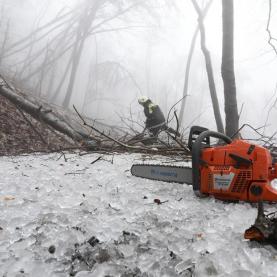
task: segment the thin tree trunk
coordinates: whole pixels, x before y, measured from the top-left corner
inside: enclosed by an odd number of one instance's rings
[[[51,103],[55,103],[61,90],[63,86],[69,71],[70,71],[72,60],[70,59],[67,64],[64,72],[59,82],[57,87],[54,92],[51,96],[50,101]]]
[[[194,32],[190,47],[187,63],[186,65],[185,78],[184,86],[183,91],[183,97],[180,110],[179,117],[179,123],[181,127],[182,125],[183,118],[186,102],[188,94],[188,89],[190,70],[191,62],[195,47],[196,41],[199,31],[199,25],[198,25]],[[204,19],[212,3],[212,0],[210,0],[203,10],[202,14]]]
[[[95,30],[104,24],[126,13],[139,4],[140,4],[140,1],[136,2],[124,9],[121,9],[115,14],[110,17],[99,22],[94,26],[91,26],[99,9],[105,4],[106,0],[95,0],[91,6],[92,0],[87,0],[88,5],[83,15],[84,19],[83,22],[80,22],[80,28],[76,31],[82,35],[78,37],[77,33],[77,38],[72,55],[72,69],[69,82],[67,91],[63,103],[63,107],[69,107],[74,88],[75,83],[79,65],[84,45],[86,40],[93,32]]]
[[[64,26],[71,21],[74,21],[74,18],[70,18],[65,20],[66,21],[61,21],[67,16],[72,14],[72,11],[69,12],[56,18],[43,26],[38,28],[33,32],[24,38],[18,41],[11,45],[10,45],[8,50],[5,54],[4,58],[6,58],[22,51],[30,47],[34,42],[31,38],[36,37],[36,42],[38,42],[56,30]],[[43,34],[40,33],[49,27],[51,27],[51,29],[47,30],[47,32]],[[58,24],[56,26],[52,27],[54,24]]]
[[[82,38],[82,41],[78,41],[80,40],[80,36],[78,33],[77,36],[73,51],[73,54],[71,58],[72,60],[72,65],[69,82],[64,100],[62,105],[64,106],[62,107],[68,108],[70,103],[71,98],[73,93],[76,77],[79,65],[82,52],[85,39],[86,38]]]
[[[46,94],[47,99],[50,99],[51,92],[53,91],[54,86],[55,82],[55,78],[57,74],[57,70],[58,64],[56,63],[54,63],[52,67],[50,76],[48,81],[48,85],[46,90],[47,96]]]
[[[63,107],[68,108],[70,103],[71,98],[73,93],[75,83],[78,70],[80,61],[84,46],[86,40],[89,35],[89,30],[94,19],[98,8],[99,2],[97,1],[94,5],[89,11],[90,12],[84,11],[86,12],[82,15],[86,18],[82,18],[79,24],[79,28],[77,30],[76,38],[71,59],[72,59],[72,69],[70,75],[69,82],[65,97],[63,103]]]
[[[37,85],[35,89],[37,95],[41,97],[42,93],[43,83],[47,74],[47,61],[50,55],[50,53],[49,55],[50,50],[48,46],[46,46],[45,57],[42,63],[42,69],[39,75],[39,79]]]
[[[237,105],[236,92],[236,87],[234,69],[233,37],[234,29],[234,24],[233,19],[234,13],[233,0],[222,0],[222,15],[223,29],[222,52],[222,63],[221,70],[224,86],[225,105],[226,125],[226,133],[229,137],[235,134],[239,128],[239,118]]]
[[[0,55],[0,65],[2,65],[3,55],[4,57],[7,49],[7,44],[9,39],[10,25],[10,20],[8,20],[6,27],[5,33],[4,35],[4,39],[1,46]]]
[[[73,46],[74,45],[68,45],[68,46],[58,53],[56,54],[52,54],[51,59],[48,60],[46,66],[49,67],[51,66],[63,57]],[[20,81],[24,82],[27,81],[33,77],[34,76],[41,72],[43,69],[42,65],[41,65],[37,68],[36,68],[25,77]],[[63,48],[62,45],[61,48]]]
[[[64,32],[58,35],[48,43],[49,48],[56,49],[48,60],[46,66],[49,67],[59,59],[60,59],[73,47],[73,43],[71,43],[71,38],[68,34],[69,29],[70,31],[70,26],[68,26]],[[38,51],[32,56],[31,55],[32,49],[35,43],[35,41],[31,46],[29,53],[25,60],[22,70],[31,67],[32,63],[36,62],[36,60],[40,58],[43,53],[45,52],[45,48],[42,48]],[[23,82],[27,81],[44,69],[40,66],[33,69],[35,70],[29,72],[27,76],[24,76]],[[52,43],[56,42],[56,44]],[[24,70],[22,73],[23,74]]]
[[[197,0],[192,0],[192,2],[198,14],[198,19],[199,27],[201,38],[201,48],[205,58],[206,68],[207,73],[210,92],[214,113],[214,114],[218,132],[224,133],[224,129],[219,106],[216,89],[213,72],[212,64],[210,54],[206,46],[205,30],[203,22],[203,16],[201,11],[196,1]]]

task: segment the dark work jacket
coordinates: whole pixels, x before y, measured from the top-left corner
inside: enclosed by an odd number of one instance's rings
[[[144,113],[146,117],[146,128],[156,135],[158,132],[166,126],[165,122],[165,118],[159,106],[152,103],[152,102],[149,101],[145,103],[144,108]]]

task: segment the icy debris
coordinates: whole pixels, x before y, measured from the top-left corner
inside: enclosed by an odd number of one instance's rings
[[[233,271],[229,274],[227,274],[223,277],[237,277],[235,276],[242,277],[250,277],[259,276],[255,274],[248,270],[236,270],[234,271]],[[261,277],[263,276],[261,275],[260,275]]]
[[[0,158],[1,175],[0,184],[0,276],[14,276],[67,277],[71,274],[80,277],[102,277],[106,276],[121,277],[155,277],[222,276],[261,276],[266,277],[277,276],[276,258],[277,250],[250,243],[243,239],[244,230],[252,224],[256,217],[256,209],[247,203],[227,204],[210,198],[202,199],[195,197],[191,186],[147,180],[131,176],[129,170],[134,160],[141,161],[141,155],[115,155],[112,163],[105,161],[111,159],[103,157],[99,162],[91,164],[99,155],[93,154],[81,156],[66,153],[67,161],[60,163],[59,154]],[[161,205],[153,202],[154,198],[166,202]],[[4,200],[4,196],[14,196],[14,200]],[[163,161],[170,165],[168,157]],[[49,251],[53,245],[56,251]],[[160,157],[156,163],[164,158]]]
[[[113,260],[123,259],[124,255],[119,251],[118,247],[114,244],[108,244],[100,243],[98,239],[93,236],[89,240],[82,243],[80,245],[76,243],[74,251],[70,259],[71,265],[70,272],[70,276],[75,276],[79,272],[85,270],[89,271],[93,269],[96,264],[106,263]]]
[[[134,253],[134,246],[130,246],[131,243],[136,243],[139,239],[135,234],[123,231],[121,236],[116,240],[112,242],[106,243],[101,243],[94,235],[88,240],[83,243],[79,244],[75,244],[75,248],[70,260],[71,264],[70,275],[75,276],[79,272],[84,270],[91,271],[98,264],[115,262],[117,265],[117,260],[121,260],[127,257],[131,257]],[[125,265],[125,269],[121,276],[131,276],[133,275],[128,275],[132,270]],[[125,249],[130,248],[127,250]]]
[[[48,252],[51,254],[54,254],[56,250],[55,246],[53,245],[52,245],[48,248]]]
[[[195,270],[195,262],[194,262],[190,259],[189,259],[185,261],[182,261],[175,266],[175,270],[180,276],[180,274],[184,275],[184,274],[188,275],[192,274]]]
[[[215,266],[213,261],[210,260],[210,258],[205,257],[203,257],[199,259],[195,266],[195,272],[194,272],[196,277],[207,276],[218,276],[218,272]]]
[[[139,237],[136,234],[128,232],[128,231],[123,230],[122,234],[116,242],[115,240],[115,244],[129,244],[133,242],[137,242],[139,241]]]
[[[92,247],[96,246],[100,241],[95,237],[93,235],[88,241],[88,242],[91,246]]]
[[[111,264],[107,263],[105,264],[100,264],[96,265],[94,269],[90,274],[91,275],[85,275],[79,274],[75,276],[77,277],[81,277],[85,276],[96,277],[100,276],[113,277],[148,277],[149,275],[142,273],[141,273],[140,269],[136,267],[132,268],[129,268],[123,265]]]

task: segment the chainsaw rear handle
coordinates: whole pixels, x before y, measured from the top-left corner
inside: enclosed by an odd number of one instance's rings
[[[195,141],[192,146],[192,180],[194,193],[198,196],[204,196],[201,192],[201,183],[199,170],[201,154],[202,153],[203,141],[209,139],[210,137],[215,138],[217,138],[223,140],[226,144],[230,144],[232,141],[232,139],[224,134],[213,131],[208,130],[203,132],[199,135]]]

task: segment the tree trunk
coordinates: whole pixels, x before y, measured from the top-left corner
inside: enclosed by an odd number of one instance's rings
[[[61,78],[60,79],[57,87],[53,93],[50,98],[50,102],[52,103],[56,103],[56,101],[64,84],[69,71],[70,71],[72,60],[70,59],[67,64],[64,72]]]
[[[8,20],[5,32],[3,41],[1,46],[0,55],[0,65],[2,65],[3,56],[5,56],[5,53],[7,49],[7,44],[9,39],[10,25],[10,20]]]
[[[71,58],[72,60],[72,66],[70,75],[69,82],[64,100],[62,105],[64,106],[62,107],[68,108],[70,103],[71,98],[73,93],[75,83],[79,65],[84,44],[85,40],[85,38],[82,38],[81,41],[77,41],[80,39],[79,36],[77,34],[76,43],[73,50],[73,54]]]
[[[57,131],[71,138],[75,141],[80,142],[85,142],[90,139],[93,140],[88,135],[79,131],[74,130],[68,123],[64,121],[59,119],[50,109],[46,110],[40,106],[37,105],[27,99],[26,95],[22,95],[17,93],[11,88],[0,85],[0,94],[10,100],[14,104],[38,120],[43,122],[55,129]]]
[[[233,42],[234,24],[233,19],[234,13],[233,8],[233,0],[222,0],[222,14],[223,30],[222,53],[222,63],[221,70],[224,86],[225,105],[226,125],[226,135],[231,136],[235,134],[239,128],[239,118],[237,105],[236,92],[236,87],[234,69],[234,63]]]
[[[216,90],[213,72],[212,64],[210,54],[207,48],[206,47],[205,30],[203,22],[203,16],[201,11],[196,1],[197,0],[192,0],[192,2],[198,14],[199,30],[200,30],[201,38],[201,48],[205,58],[206,68],[207,73],[210,92],[214,113],[216,123],[218,132],[224,133],[224,129],[219,106]]]
[[[183,96],[180,110],[179,117],[179,125],[182,126],[183,117],[185,108],[185,106],[188,94],[188,87],[189,81],[190,67],[193,54],[195,47],[196,40],[199,32],[199,27],[198,25],[194,32],[190,47],[187,63],[186,65],[185,78],[184,86],[183,91]],[[203,17],[203,20],[206,15],[211,4],[212,4],[212,0],[210,0],[208,4],[205,7],[202,13]]]
[[[192,39],[189,53],[187,61],[185,75],[185,79],[183,91],[183,97],[180,110],[179,117],[179,123],[181,127],[182,125],[182,123],[184,114],[185,106],[188,94],[188,86],[189,80],[190,68],[192,57],[194,50],[197,37],[199,30],[198,26],[197,28],[194,32],[193,38]]]
[[[79,26],[77,29],[76,39],[73,50],[71,58],[72,60],[72,66],[70,75],[69,82],[66,93],[63,103],[63,107],[68,108],[70,104],[70,102],[74,89],[77,74],[81,57],[85,43],[85,42],[89,35],[89,31],[95,17],[100,4],[98,3],[101,3],[97,0],[89,10],[85,10],[83,14],[83,18],[80,19]]]

